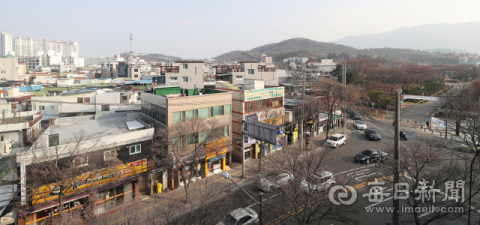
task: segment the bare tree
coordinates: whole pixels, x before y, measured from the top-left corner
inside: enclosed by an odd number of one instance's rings
[[[279,183],[279,189],[271,189],[271,193],[268,193],[264,206],[264,212],[273,215],[276,223],[287,224],[292,222],[296,224],[318,224],[335,222],[339,222],[343,224],[356,223],[356,219],[347,215],[354,212],[355,208],[349,205],[336,205],[331,202],[329,196],[330,189],[334,184],[328,182],[328,180],[332,181],[333,174],[328,172],[330,169],[325,162],[335,160],[331,150],[327,147],[321,145],[321,150],[318,148],[311,148],[318,150],[308,151],[303,151],[295,146],[290,146],[268,157],[266,161],[260,178],[276,182],[278,178],[287,173],[292,175],[294,178],[287,183]],[[344,185],[348,181],[345,176],[340,175],[333,178],[336,185]],[[335,199],[338,192],[333,195]],[[272,199],[268,197],[275,195]]]

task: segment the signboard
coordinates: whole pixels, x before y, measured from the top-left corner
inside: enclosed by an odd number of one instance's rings
[[[282,125],[283,123],[283,117],[277,117],[275,118],[269,119],[261,121],[262,122],[271,124],[276,125]]]
[[[69,188],[65,191],[65,195],[69,195],[77,192],[80,190],[93,187],[98,186],[112,182],[112,181],[121,179],[143,173],[147,171],[147,159],[140,160],[122,165],[115,168],[106,169],[82,175],[71,179],[64,182],[66,184],[71,184]],[[32,197],[32,205],[33,205],[56,199],[58,198],[59,190],[59,186],[55,183],[47,185],[38,188]]]
[[[256,143],[257,140],[253,138],[249,137],[246,134],[245,137],[245,141],[244,139],[245,145],[250,145]],[[256,114],[250,114],[252,115],[247,115],[247,121],[258,121]],[[244,123],[244,132],[247,133],[248,129],[248,124],[246,123]],[[252,119],[248,120],[249,116]]]
[[[278,126],[277,129],[277,135],[280,135],[286,133],[284,132],[285,128],[284,125],[280,125],[282,126]]]
[[[442,120],[434,117],[432,116],[431,118],[431,122],[436,124],[440,126],[445,126],[445,121]]]
[[[272,118],[277,117],[283,117],[285,112],[284,108],[282,107],[283,108],[272,109],[255,113],[256,114],[259,121],[261,121]]]
[[[439,97],[424,96],[408,95],[403,95],[402,98],[405,99],[413,99],[426,100],[439,101]]]
[[[277,132],[278,125],[274,125],[260,122],[256,121],[245,121],[248,125],[248,129],[246,132],[247,135],[257,139],[265,140],[266,142],[276,144]]]
[[[218,155],[225,155],[227,150],[226,147],[227,138],[224,138],[219,140],[210,142],[205,144],[206,150],[206,159],[209,159],[217,156]]]
[[[319,122],[321,122],[327,120],[328,120],[328,114],[323,113],[319,113],[319,117],[318,118]]]
[[[284,88],[282,87],[279,87],[275,88],[268,88],[257,90],[255,90],[245,91],[245,97],[244,101],[246,102],[259,100],[264,99],[274,98],[279,97],[283,97],[284,95]]]

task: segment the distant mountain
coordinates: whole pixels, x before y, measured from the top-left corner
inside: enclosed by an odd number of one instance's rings
[[[430,24],[407,28],[403,27],[389,32],[356,36],[348,36],[334,43],[355,47],[359,49],[372,48],[382,48],[386,47],[391,48],[399,48],[418,49],[422,50],[427,49],[441,48],[454,49],[462,49],[472,53],[480,53],[480,44],[479,40],[480,34],[480,22],[467,22],[469,23],[446,24]]]
[[[278,43],[268,44],[245,51],[236,50],[214,57],[219,62],[231,60],[240,60],[243,58],[241,53],[245,52],[253,56],[257,59],[260,59],[261,55],[265,54],[273,57],[273,61],[278,62],[285,58],[294,57],[327,58],[330,53],[336,53],[333,55],[338,55],[341,53],[347,53],[351,57],[357,57],[358,55],[369,58],[376,57],[385,60],[412,62],[434,64],[456,64],[458,61],[458,56],[454,54],[442,54],[425,52],[412,49],[398,48],[380,48],[366,49],[362,50],[340,44],[320,42],[303,38],[293,38]]]
[[[266,54],[273,57],[275,61],[285,58],[296,56],[309,57],[313,56],[317,57],[318,55],[330,53],[339,53],[343,52],[351,54],[357,54],[358,50],[354,48],[337,44],[331,43],[320,42],[308,39],[302,38],[293,38],[278,43],[274,43],[265,45],[258,47],[252,49],[247,51],[240,51],[238,50],[229,52],[215,57],[216,60],[228,60],[242,57],[241,53],[245,52],[254,56],[260,58],[262,54]]]

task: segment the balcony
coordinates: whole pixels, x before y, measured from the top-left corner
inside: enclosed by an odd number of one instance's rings
[[[161,75],[165,75],[165,73],[179,73],[179,66],[160,66],[156,67],[160,69],[160,71],[159,71]]]
[[[258,72],[276,72],[276,68],[268,68],[264,66],[258,66]]]
[[[214,66],[216,71],[216,74],[220,74],[230,72],[245,72],[244,68],[242,68],[238,65],[226,65],[222,66]]]

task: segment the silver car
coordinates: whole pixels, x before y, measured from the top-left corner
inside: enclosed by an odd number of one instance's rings
[[[361,120],[355,120],[354,123],[354,127],[359,130],[363,130],[367,129],[367,126],[365,122]]]
[[[309,194],[313,194],[316,191],[321,191],[328,190],[331,186],[335,185],[335,179],[332,173],[327,171],[318,171],[318,172],[310,174],[308,177],[301,182],[300,186],[302,190]]]
[[[217,223],[217,225],[239,225],[237,224],[248,225],[256,224],[260,221],[257,214],[253,209],[249,208],[238,208],[230,213],[226,216],[225,216],[223,220]]]
[[[284,171],[284,172],[280,174],[274,178],[274,181],[269,180],[265,177],[261,177],[258,181],[257,183],[257,187],[262,191],[265,192],[269,192],[274,188],[278,188],[283,185],[285,185],[290,181],[294,179],[293,174],[288,171]]]

